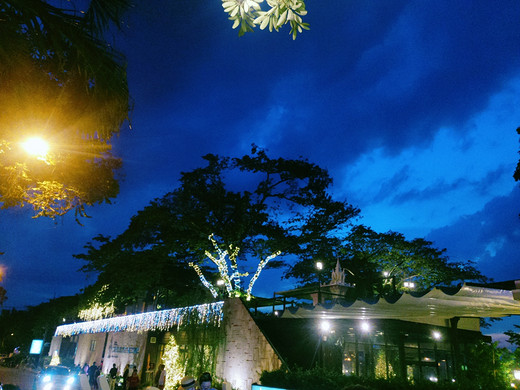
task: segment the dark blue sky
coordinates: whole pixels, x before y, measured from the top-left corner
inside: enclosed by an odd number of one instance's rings
[[[34,305],[57,296],[74,294],[91,281],[76,270],[83,264],[73,258],[95,234],[118,235],[128,226],[129,218],[153,199],[176,187],[180,172],[202,165],[201,156],[208,153],[237,156],[248,153],[252,142],[267,149],[270,156],[294,157],[303,156],[329,170],[334,179],[333,194],[361,208],[362,222],[378,231],[398,230],[410,238],[427,237],[456,261],[474,260],[483,273],[497,280],[520,278],[520,186],[511,178],[518,158],[518,137],[515,130],[520,124],[520,1],[489,1],[455,2],[330,0],[326,2],[307,1],[308,21],[312,28],[293,41],[287,28],[278,33],[258,32],[238,38],[218,0],[174,0],[156,5],[141,1],[127,16],[124,31],[113,35],[115,45],[127,56],[129,84],[134,103],[131,130],[125,128],[114,142],[114,152],[124,159],[121,193],[112,205],[97,206],[89,210],[92,217],[79,226],[69,216],[56,222],[30,219],[27,211],[5,210],[0,223],[2,262],[6,270],[3,284],[8,292],[7,306]],[[268,295],[288,285],[262,284],[262,275],[252,292]]]

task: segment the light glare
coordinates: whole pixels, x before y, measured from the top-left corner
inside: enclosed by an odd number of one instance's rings
[[[32,137],[23,142],[22,145],[25,151],[29,154],[36,157],[45,157],[49,150],[49,144],[44,140],[38,137]]]
[[[320,329],[321,327],[322,332],[326,332],[330,331],[331,326],[329,321],[326,320],[322,320],[320,324]]]

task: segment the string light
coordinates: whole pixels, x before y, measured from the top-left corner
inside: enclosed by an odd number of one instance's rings
[[[258,265],[257,269],[253,277],[251,278],[247,292],[247,300],[249,301],[251,298],[251,292],[254,284],[265,266],[270,260],[276,257],[281,254],[281,251],[278,251],[273,254],[269,256],[265,259],[261,261]]]
[[[91,321],[100,319],[112,316],[115,311],[115,307],[113,302],[105,303],[101,303],[95,298],[89,302],[90,306],[86,309],[80,310],[78,314],[79,318],[86,321]],[[96,297],[102,295],[109,288],[108,284],[102,286],[96,295]]]
[[[165,348],[165,351],[162,359],[165,365],[165,390],[175,390],[177,385],[181,380],[184,374],[186,366],[182,366],[179,352],[179,348],[173,335],[170,335],[169,341]],[[187,362],[185,360],[185,365]]]
[[[195,316],[197,323],[206,323],[220,326],[223,316],[223,301],[214,303],[157,311],[104,319],[58,326],[55,332],[55,336],[61,336],[65,337],[79,334],[90,333],[97,333],[120,332],[124,331],[131,332],[142,332],[158,330],[164,331],[171,329],[176,326],[178,330],[183,323],[189,323],[194,318],[193,314],[198,314]]]
[[[194,262],[189,262],[189,264],[188,265],[194,269],[199,277],[204,286],[209,289],[214,298],[216,298],[218,294],[217,292],[211,283],[207,281],[202,272],[202,271],[198,265],[193,263]]]
[[[60,365],[60,358],[56,349],[53,353],[51,360],[49,364],[51,366],[55,366]]]
[[[214,238],[213,232],[208,238],[212,243],[217,253],[218,257],[213,256],[209,251],[205,251],[205,255],[216,265],[226,288],[228,296],[239,295],[240,285],[240,278],[243,276],[248,276],[248,273],[238,273],[238,265],[236,259],[238,255],[240,248],[230,245],[228,246],[229,250],[222,250]],[[231,265],[231,269],[235,271],[230,276],[229,274],[228,263],[225,257],[229,257]],[[236,294],[232,294],[234,290]]]
[[[78,314],[78,317],[83,320],[88,321],[96,320],[108,317],[114,314],[115,310],[115,306],[114,306],[113,302],[108,303],[104,304],[100,304],[96,302],[96,303],[92,304],[88,309],[80,310]]]
[[[214,234],[210,234],[208,238],[212,243],[216,251],[217,256],[214,256],[210,251],[205,251],[205,255],[216,265],[222,282],[225,286],[228,297],[235,296],[239,297],[241,294],[241,278],[249,276],[248,272],[242,273],[238,271],[238,267],[237,258],[240,248],[228,244],[228,249],[222,250],[214,238]],[[270,260],[281,254],[281,252],[277,251],[260,262],[255,273],[251,279],[248,288],[246,292],[247,296],[247,300],[251,300],[251,293],[253,286],[263,269]],[[195,269],[203,285],[209,289],[215,298],[217,293],[213,285],[206,280],[199,266],[193,263],[188,264]],[[228,260],[225,258],[229,258],[232,274],[229,274]]]

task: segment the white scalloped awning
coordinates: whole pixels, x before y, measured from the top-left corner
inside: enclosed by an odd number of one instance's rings
[[[477,318],[482,317],[503,317],[513,315],[520,315],[520,301],[514,300],[512,291],[464,285],[454,294],[447,294],[440,289],[436,288],[419,297],[406,293],[392,303],[382,298],[375,302],[369,303],[359,299],[352,303],[338,303],[311,305],[292,308],[285,310],[282,318],[313,318],[326,317],[332,319],[398,319],[405,320],[422,319],[430,317],[440,318],[469,317]]]

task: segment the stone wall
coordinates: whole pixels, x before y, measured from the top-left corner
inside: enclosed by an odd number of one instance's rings
[[[264,370],[275,370],[281,367],[281,360],[261,331],[240,299],[236,298],[226,300],[224,307],[224,315],[225,339],[219,350],[217,360],[216,377],[230,383],[234,389],[245,390],[251,389],[251,384],[259,381],[260,374]]]

